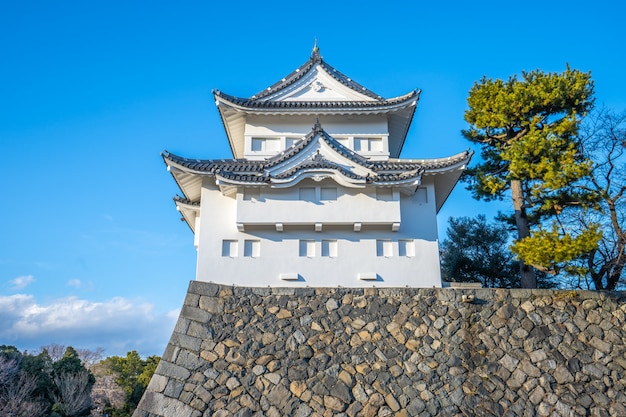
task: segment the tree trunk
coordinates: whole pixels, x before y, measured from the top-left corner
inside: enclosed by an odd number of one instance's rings
[[[530,228],[524,205],[524,199],[521,181],[519,180],[512,180],[511,183],[512,199],[515,212],[515,218],[518,235],[518,241],[530,235]],[[533,268],[520,259],[519,261],[521,278],[521,288],[537,288],[537,279]]]

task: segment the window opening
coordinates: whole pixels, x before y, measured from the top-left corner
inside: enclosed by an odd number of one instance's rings
[[[236,240],[223,240],[222,245],[222,256],[225,257],[237,257],[238,255],[238,241]]]
[[[377,256],[382,257],[391,257],[393,254],[392,245],[392,241],[390,240],[377,240]]]
[[[244,257],[253,257],[255,258],[260,256],[260,241],[258,240],[245,240],[244,243]]]
[[[412,257],[416,256],[415,255],[415,241],[413,240],[399,240],[399,256]]]
[[[337,240],[322,240],[322,256],[325,257],[337,257],[338,249],[338,247]]]
[[[300,240],[299,246],[299,256],[304,257],[314,257],[315,255],[315,241],[313,240]]]

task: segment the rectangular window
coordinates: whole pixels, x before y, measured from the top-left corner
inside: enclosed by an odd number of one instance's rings
[[[254,151],[259,152],[264,150],[265,146],[265,140],[260,138],[252,138],[251,141],[251,150]]]
[[[393,193],[392,188],[377,188],[376,191],[376,199],[380,201],[393,201]]]
[[[333,187],[322,187],[321,190],[320,199],[323,200],[337,200],[337,188]]]
[[[368,139],[366,138],[354,138],[354,150],[358,152],[367,151],[369,151],[369,146]]]
[[[393,253],[392,246],[392,241],[390,240],[378,240],[376,241],[377,245],[377,256],[382,257],[391,257]]]
[[[338,253],[337,245],[338,247],[337,240],[322,240],[321,244],[322,248],[322,257],[337,257],[337,251]]]
[[[383,145],[382,138],[370,138],[354,137],[354,143],[355,151],[360,152],[381,152],[383,149]]]
[[[300,138],[291,138],[287,137],[285,141],[285,145],[287,149],[294,145],[299,139]]]
[[[257,152],[274,152],[280,150],[280,139],[276,138],[251,138],[251,150]]]
[[[416,256],[415,255],[415,241],[413,240],[399,240],[398,242],[399,248],[398,252],[399,256],[412,257]]]
[[[306,201],[316,201],[316,188],[314,187],[303,187],[299,189],[299,200]]]
[[[299,245],[299,256],[304,257],[314,257],[315,255],[315,241],[313,240],[300,240]]]
[[[369,150],[373,152],[382,152],[383,150],[383,143],[381,138],[371,138],[373,139],[369,139]]]
[[[225,257],[237,257],[238,255],[238,241],[236,240],[223,240],[222,245],[222,256]]]
[[[244,243],[244,257],[252,257],[256,258],[260,256],[260,241],[258,240],[245,240]]]

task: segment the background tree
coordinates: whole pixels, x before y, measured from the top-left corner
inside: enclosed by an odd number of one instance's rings
[[[54,403],[53,410],[65,417],[73,417],[87,415],[91,407],[91,400],[90,396],[92,387],[95,382],[94,376],[86,369],[74,348],[70,346],[66,348],[65,352],[62,358],[52,364],[52,377],[54,382],[54,386],[51,393]]]
[[[123,409],[110,410],[112,417],[125,417],[130,416],[135,409],[147,387],[152,376],[160,360],[159,356],[150,356],[144,361],[135,350],[127,353],[126,357],[112,356],[100,362],[100,366],[108,368],[110,374],[115,375],[115,382],[126,392],[126,397]]]
[[[581,149],[584,155],[593,162],[590,177],[580,185],[596,195],[596,204],[585,213],[575,213],[567,219],[577,227],[584,229],[598,225],[602,233],[602,237],[597,248],[588,253],[568,271],[579,279],[585,278],[584,286],[588,288],[614,290],[626,280],[626,113],[617,113],[603,108],[587,117],[581,129]]]
[[[93,383],[91,380],[93,377],[88,370],[84,368],[76,372],[68,372],[55,374],[54,378],[55,388],[53,392],[54,403],[53,410],[65,417],[85,416],[89,414],[92,405],[91,396],[91,390]]]
[[[38,417],[46,415],[49,405],[44,398],[40,397],[36,392],[38,387],[38,378],[21,368],[23,356],[15,347],[4,345],[0,347],[0,416],[33,417]]]
[[[481,145],[482,162],[467,172],[466,178],[475,197],[487,200],[500,199],[510,190],[518,239],[511,247],[520,260],[521,287],[532,288],[537,286],[536,274],[532,267],[548,273],[558,273],[562,263],[594,249],[599,238],[599,232],[591,227],[577,235],[572,233],[554,220],[554,216],[574,205],[579,205],[589,197],[574,187],[575,183],[590,173],[591,164],[580,152],[577,137],[581,118],[593,106],[593,84],[590,74],[568,68],[562,73],[545,73],[541,71],[523,72],[521,81],[514,75],[506,81],[484,78],[471,88],[468,99],[469,108],[464,115],[471,128],[463,132],[468,140]],[[546,220],[551,218],[551,224],[546,224]]]
[[[484,215],[479,215],[475,218],[466,217],[450,218],[446,238],[441,245],[442,255],[441,259],[443,279],[459,282],[479,282],[485,287],[511,288],[519,286],[519,265],[508,248],[510,237],[506,228],[496,224],[489,224]]]

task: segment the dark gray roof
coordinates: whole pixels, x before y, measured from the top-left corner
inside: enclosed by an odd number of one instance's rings
[[[200,203],[199,201],[197,202],[192,201],[184,197],[177,195],[172,199],[176,202],[196,207],[200,207]]]
[[[346,177],[354,179],[364,179],[368,182],[381,183],[399,181],[417,177],[428,170],[442,169],[456,164],[468,158],[471,154],[467,151],[453,157],[430,160],[407,160],[393,159],[385,161],[371,161],[346,147],[324,131],[320,124],[316,123],[311,132],[288,149],[274,156],[262,161],[252,161],[245,159],[233,159],[205,160],[184,158],[165,151],[162,155],[166,164],[173,163],[196,173],[219,177],[230,181],[249,183],[269,183],[273,179],[281,179],[288,178],[301,170],[320,169],[332,169],[340,172]],[[319,154],[307,161],[286,171],[271,176],[267,169],[277,165],[292,158],[303,150],[317,137],[321,138],[338,153],[356,164],[367,168],[375,173],[374,177],[362,177],[347,170],[339,165],[324,158]]]
[[[420,90],[414,90],[402,96],[386,99],[356,82],[327,63],[322,58],[318,50],[313,50],[310,59],[297,69],[273,85],[249,98],[243,98],[229,95],[218,90],[213,91],[214,95],[239,106],[253,108],[279,108],[300,109],[323,108],[327,109],[350,108],[377,108],[383,106],[399,104],[410,101],[419,96]],[[302,78],[314,68],[317,63],[336,80],[351,89],[374,99],[374,101],[268,101],[267,97],[293,84]]]
[[[324,61],[321,56],[318,49],[314,49],[308,61],[306,62],[297,69],[285,77],[268,88],[252,96],[249,100],[259,100],[285,88],[299,80],[305,75],[317,64],[323,67],[333,78],[350,88],[377,100],[384,101],[381,96],[366,88],[345,75]]]
[[[248,108],[269,109],[333,109],[356,108],[366,109],[371,108],[378,108],[396,105],[411,101],[415,99],[419,96],[419,90],[414,90],[402,96],[397,97],[385,100],[369,101],[265,101],[252,98],[241,98],[226,94],[219,90],[215,90],[214,95],[222,98],[233,104]]]

